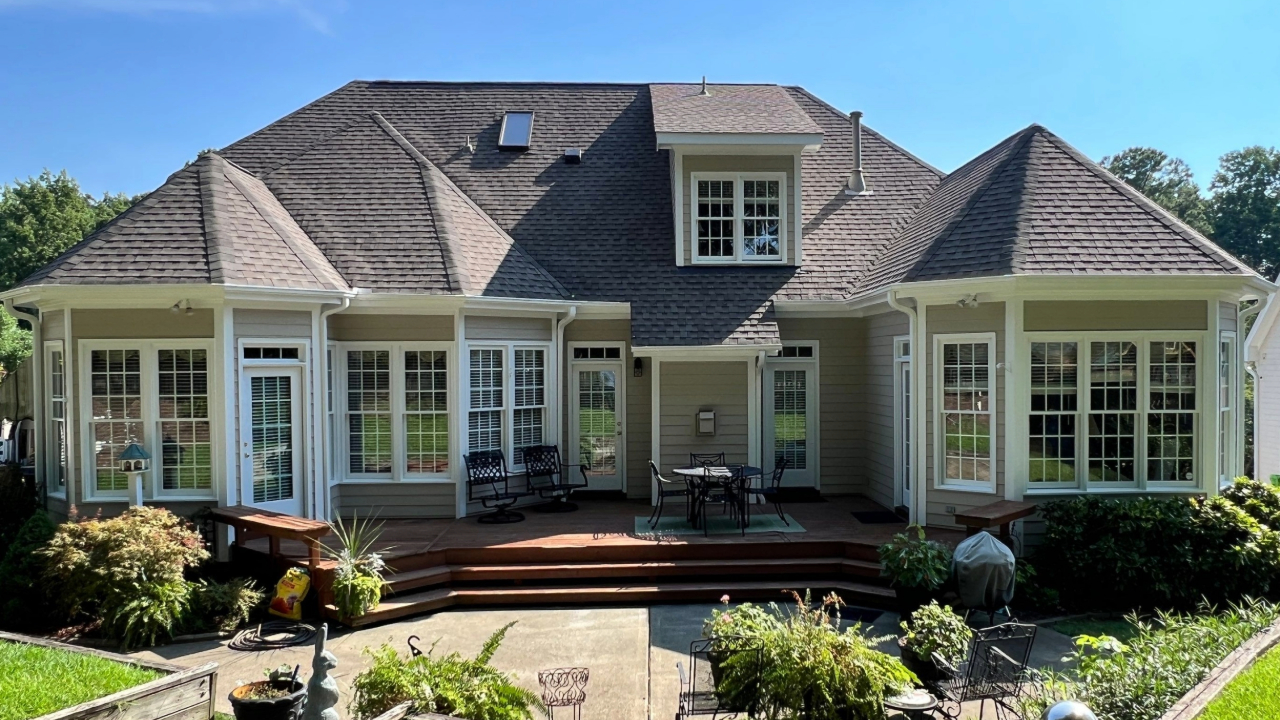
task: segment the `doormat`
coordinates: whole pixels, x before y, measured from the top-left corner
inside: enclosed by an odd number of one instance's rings
[[[902,523],[905,521],[894,512],[882,510],[875,511],[852,511],[851,514],[862,524],[895,524]]]
[[[634,529],[637,536],[676,536],[703,535],[702,527],[694,528],[683,516],[666,516],[659,519],[656,527],[650,527],[647,516],[636,516]],[[790,533],[802,533],[807,531],[794,518],[786,514],[787,525],[775,515],[762,515],[750,517],[750,523],[746,530],[747,534],[771,532]],[[709,535],[742,534],[742,529],[736,524],[736,519],[723,515],[707,517]]]

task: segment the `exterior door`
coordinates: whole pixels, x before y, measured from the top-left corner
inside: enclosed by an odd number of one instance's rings
[[[815,471],[817,447],[816,438],[816,365],[812,363],[783,360],[768,364],[765,371],[764,404],[765,410],[763,459],[766,473],[771,472],[780,458],[786,457],[787,465],[782,484],[787,487],[818,487],[818,477]]]
[[[571,365],[572,384],[570,430],[574,462],[587,466],[588,490],[623,490],[625,433],[625,398],[621,384],[623,366],[621,362],[576,362]]]
[[[304,516],[304,458],[302,398],[303,398],[302,368],[257,367],[245,369],[241,376],[241,422],[242,502],[247,505],[297,516]]]

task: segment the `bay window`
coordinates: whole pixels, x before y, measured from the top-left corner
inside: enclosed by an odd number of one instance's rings
[[[45,384],[48,400],[46,416],[49,441],[47,448],[47,489],[50,494],[59,497],[65,497],[68,468],[67,456],[66,409],[66,382],[63,341],[51,341],[45,343],[44,367],[45,371]]]
[[[545,346],[533,347],[521,345],[485,346],[473,345],[469,350],[469,398],[467,420],[467,452],[499,450],[505,453],[512,467],[523,467],[523,447],[545,444],[546,435],[548,391],[546,366],[548,350]]]
[[[690,178],[693,191],[691,227],[694,262],[777,262],[782,260],[786,231],[786,173],[693,173]]]
[[[995,491],[994,421],[995,395],[995,337],[991,334],[935,336],[936,379],[939,397],[938,414],[935,419],[941,456],[939,486],[989,491]]]
[[[1238,472],[1234,460],[1236,456],[1236,430],[1233,411],[1236,405],[1235,350],[1236,335],[1232,332],[1224,332],[1220,334],[1219,351],[1218,394],[1219,412],[1219,441],[1218,472],[1220,483],[1224,485],[1229,484]]]

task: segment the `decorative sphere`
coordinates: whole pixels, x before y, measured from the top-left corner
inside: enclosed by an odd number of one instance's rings
[[[1041,720],[1097,720],[1096,715],[1085,705],[1076,701],[1061,701],[1046,710],[1041,716]]]

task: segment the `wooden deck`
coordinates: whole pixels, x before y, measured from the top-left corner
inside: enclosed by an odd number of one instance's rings
[[[851,513],[884,509],[862,497],[836,497],[820,502],[787,504],[784,509],[806,531],[666,536],[636,533],[636,516],[647,517],[651,508],[644,502],[580,500],[578,512],[555,514],[525,508],[526,521],[507,525],[481,525],[473,518],[449,520],[386,520],[379,545],[392,571],[388,576],[389,594],[377,611],[351,623],[369,624],[459,604],[541,604],[685,601],[714,601],[721,596],[776,598],[782,588],[837,590],[846,599],[871,604],[892,602],[894,595],[881,578],[877,547],[905,528],[905,523],[861,524]],[[332,563],[322,560],[314,578],[326,616],[335,617],[328,592]],[[281,541],[279,550],[288,563],[307,565],[307,547],[301,542]],[[953,544],[964,538],[961,531],[930,530],[931,537]],[[271,549],[259,538],[236,550],[266,555]]]

